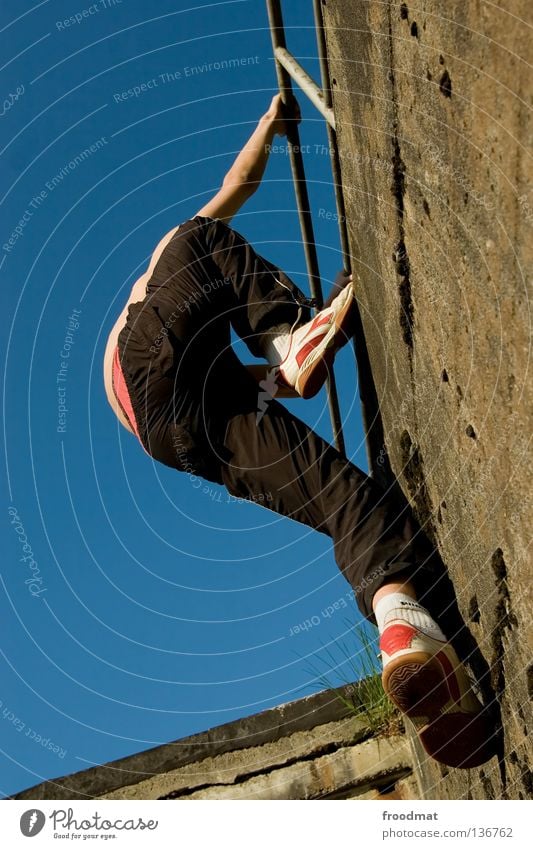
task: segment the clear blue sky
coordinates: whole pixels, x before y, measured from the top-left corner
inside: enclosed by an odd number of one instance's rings
[[[329,674],[332,684],[355,677],[334,641],[352,641],[348,625],[360,619],[326,537],[253,504],[229,504],[225,489],[212,486],[211,495],[193,490],[188,477],[149,460],[136,441],[118,424],[105,399],[101,374],[105,339],[132,285],[164,232],[191,216],[216,192],[226,171],[277,89],[264,0],[209,3],[129,0],[98,2],[47,0],[34,5],[4,0],[1,37],[7,62],[2,71],[2,352],[4,356],[5,480],[2,584],[1,794],[9,794],[44,780],[145,749],[300,697],[323,687],[316,676],[332,664],[325,649],[332,651],[340,667]],[[234,227],[308,291],[288,156],[272,154],[262,186],[233,222]],[[336,223],[318,216],[319,209],[335,211],[329,157],[315,148],[328,142],[323,120],[301,96],[305,157],[325,293],[342,264]],[[366,470],[352,345],[339,355],[337,373],[349,456]],[[310,2],[285,2],[288,45],[316,79],[319,75]],[[325,391],[311,401],[285,402],[328,440],[331,436]],[[221,70],[198,67],[248,56],[249,64]],[[65,402],[64,432],[58,432],[59,400]],[[71,346],[59,385],[65,340]],[[74,166],[68,164],[93,144],[92,152]],[[129,97],[122,94],[145,83],[145,91]],[[291,636],[295,625],[320,622]],[[329,616],[322,611],[342,599],[338,610]],[[237,342],[237,352],[250,361],[246,348]],[[72,314],[79,325],[67,336]]]

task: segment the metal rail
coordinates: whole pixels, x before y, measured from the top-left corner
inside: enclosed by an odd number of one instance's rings
[[[312,297],[316,300],[319,309],[323,303],[322,289],[311,214],[298,128],[297,123],[289,121],[287,125],[287,137],[291,167],[303,244]],[[280,4],[279,0],[267,0],[267,4],[276,70],[279,88],[283,104],[287,104],[292,95],[291,73],[280,61],[276,53],[281,47],[286,53],[285,35]],[[345,445],[335,380],[332,370],[327,382],[327,393],[334,440],[339,451],[345,454]]]
[[[359,307],[357,303],[355,327],[353,342],[357,365],[359,389],[363,425],[366,438],[366,449],[369,472],[386,489],[394,479],[387,455],[383,450],[385,443],[383,426],[378,399],[370,364]],[[346,214],[336,129],[327,124],[327,128],[340,237],[344,266],[347,272],[353,271],[349,246]],[[321,74],[322,91],[326,108],[332,108],[332,98],[321,2],[317,0],[313,0],[318,52]]]
[[[349,243],[340,161],[331,91],[321,4],[320,0],[313,0],[316,34],[321,76],[321,89],[287,49],[280,0],[266,0],[279,88],[284,104],[292,93],[291,78],[297,84],[326,120],[334,189],[344,270],[349,273],[353,271]],[[365,430],[367,458],[370,474],[386,488],[394,478],[386,453],[382,450],[385,443],[379,404],[371,370],[359,308],[356,306],[355,332],[353,341],[357,365],[363,425]],[[302,156],[297,125],[289,122],[287,131],[290,159],[312,295],[322,304],[322,293]],[[339,450],[344,451],[344,440],[333,373],[328,386],[328,393],[334,434]]]
[[[298,84],[310,100],[321,113],[331,127],[335,130],[335,120],[333,111],[330,104],[326,104],[323,92],[311,77],[286,48],[282,47],[277,47],[274,52],[275,58]]]

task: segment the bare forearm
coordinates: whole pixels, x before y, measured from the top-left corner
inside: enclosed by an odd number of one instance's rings
[[[256,128],[243,148],[238,155],[224,179],[224,185],[250,184],[251,188],[256,188],[263,176],[269,156],[270,148],[275,132],[275,120],[266,113],[261,118]]]

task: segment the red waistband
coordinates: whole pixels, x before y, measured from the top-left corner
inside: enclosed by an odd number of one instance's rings
[[[142,444],[130,397],[128,391],[127,386],[120,363],[120,358],[118,345],[114,349],[113,360],[112,381],[114,394],[119,404],[131,427]]]

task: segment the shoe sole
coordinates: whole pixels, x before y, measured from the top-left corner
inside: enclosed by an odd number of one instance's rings
[[[388,663],[382,675],[383,690],[393,702],[412,722],[426,753],[439,762],[455,768],[471,768],[479,766],[494,756],[494,736],[485,713],[481,710],[477,713],[458,711],[454,712],[455,702],[451,695],[445,675],[439,662],[433,656],[420,652],[415,652]]]
[[[346,303],[336,316],[333,327],[329,332],[331,336],[325,346],[323,354],[319,356],[303,371],[299,374],[294,388],[302,398],[308,399],[316,395],[323,385],[328,375],[336,353],[347,342],[350,335],[347,331],[349,324],[350,314],[354,306],[353,283],[349,284],[351,296],[347,298]]]

